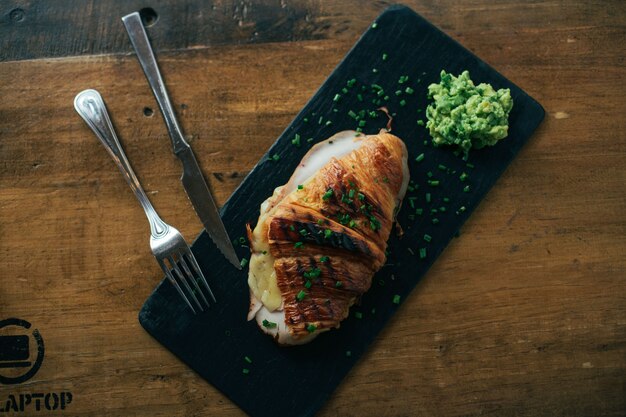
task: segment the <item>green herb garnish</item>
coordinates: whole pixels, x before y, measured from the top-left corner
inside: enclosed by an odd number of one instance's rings
[[[269,329],[278,327],[277,326],[277,323],[268,321],[269,320],[264,319],[262,323],[263,326]]]

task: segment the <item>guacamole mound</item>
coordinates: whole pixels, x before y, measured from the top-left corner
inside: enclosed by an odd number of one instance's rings
[[[432,141],[435,146],[446,145],[457,145],[467,153],[471,148],[478,149],[496,144],[500,140],[506,138],[508,134],[508,117],[513,105],[509,89],[494,90],[491,85],[484,83],[475,86],[470,77],[469,71],[465,71],[456,77],[442,70],[440,76],[441,82],[437,84],[431,84],[428,88],[428,97],[434,101],[427,107],[426,114],[428,120],[426,126],[432,137]]]

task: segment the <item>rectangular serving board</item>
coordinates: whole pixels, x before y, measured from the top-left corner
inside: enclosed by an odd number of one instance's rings
[[[371,101],[378,99],[394,114],[393,133],[404,140],[408,148],[410,173],[416,189],[408,192],[398,219],[404,231],[403,238],[391,233],[387,263],[374,277],[372,287],[338,329],[323,334],[306,346],[280,348],[252,322],[246,322],[249,300],[246,269],[237,272],[221,255],[204,231],[195,241],[192,248],[219,302],[206,313],[193,316],[168,281],[163,280],[145,303],[139,315],[140,323],[151,335],[251,416],[310,416],[315,414],[370,345],[472,212],[544,118],[543,108],[519,88],[427,21],[405,6],[393,6],[381,14],[236,190],[222,209],[221,214],[231,237],[245,236],[245,223],[256,224],[260,205],[278,187],[286,182],[307,150],[315,143],[328,138],[338,131],[355,129],[359,123],[347,113],[376,109],[379,105]],[[495,89],[510,88],[514,103],[510,118],[509,137],[493,147],[472,152],[467,162],[447,148],[432,148],[426,128],[420,125],[427,103],[427,85],[438,81],[442,68],[454,75],[469,69],[473,81],[491,83]],[[381,112],[379,117],[367,120],[363,133],[376,133],[386,125],[387,119]],[[237,245],[239,258],[249,258],[249,248]],[[378,97],[372,90],[371,84],[379,84],[386,93]],[[440,182],[439,186],[428,186],[428,172]],[[291,143],[297,133],[302,145],[298,148]],[[399,305],[392,302],[395,294],[401,296]],[[431,209],[443,207],[445,211],[431,214]],[[355,311],[363,313],[364,319],[354,318]],[[424,233],[433,237],[429,243],[423,240]],[[426,248],[426,258],[420,257],[420,248]],[[423,153],[425,158],[418,163],[415,158]],[[252,365],[244,361],[246,355],[252,359]],[[402,76],[408,76],[407,82],[399,83]],[[351,87],[346,86],[351,79],[357,80]],[[417,207],[423,209],[423,215],[416,214]],[[413,90],[413,95],[406,92],[407,86]],[[243,368],[251,370],[247,375],[242,372]]]

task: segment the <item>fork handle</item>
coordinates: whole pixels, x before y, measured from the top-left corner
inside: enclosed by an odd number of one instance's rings
[[[78,113],[92,130],[115,162],[143,208],[149,221],[152,237],[159,237],[166,234],[169,227],[166,223],[161,220],[150,202],[132,168],[123,150],[113,127],[104,102],[97,90],[89,89],[81,92],[75,97],[74,106]]]

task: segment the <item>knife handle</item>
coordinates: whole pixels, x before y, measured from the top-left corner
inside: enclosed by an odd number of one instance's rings
[[[190,147],[185,140],[177,120],[166,89],[165,84],[160,73],[156,59],[146,32],[138,12],[135,12],[121,18],[124,24],[141,66],[152,90],[162,113],[172,142],[174,154],[178,155],[178,153]]]

